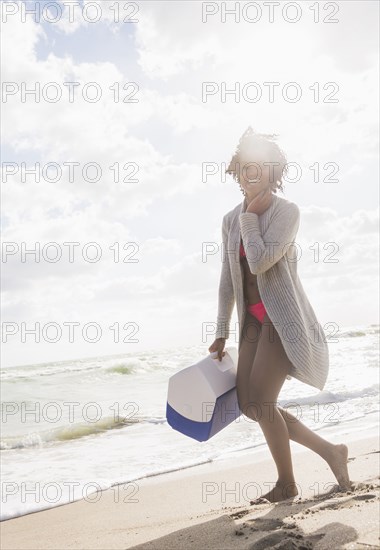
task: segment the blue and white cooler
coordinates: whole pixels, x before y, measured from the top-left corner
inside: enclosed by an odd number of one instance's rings
[[[238,354],[236,347],[225,348],[225,354],[220,362],[215,351],[195,364],[180,371],[169,378],[166,414],[168,424],[174,429],[198,441],[206,441],[236,419],[242,414],[238,404],[236,388],[236,374]]]

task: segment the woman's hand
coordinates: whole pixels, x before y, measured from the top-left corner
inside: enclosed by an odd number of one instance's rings
[[[247,207],[246,212],[257,213],[255,214],[260,215],[268,209],[272,201],[272,193],[270,188],[266,188],[261,192],[249,203]]]
[[[225,352],[223,352],[224,346],[225,348],[225,343],[226,339],[224,338],[217,338],[213,343],[208,349],[210,353],[214,352],[218,352],[218,358],[220,362],[225,354]]]

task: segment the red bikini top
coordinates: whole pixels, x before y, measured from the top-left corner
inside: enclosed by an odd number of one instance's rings
[[[242,258],[246,257],[246,254],[242,243],[240,243],[240,258]]]

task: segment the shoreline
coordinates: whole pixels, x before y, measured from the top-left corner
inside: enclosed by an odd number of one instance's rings
[[[298,496],[280,503],[249,504],[252,500],[267,492],[277,480],[276,469],[267,445],[255,453],[221,459],[187,468],[144,478],[130,484],[118,485],[98,493],[98,502],[81,500],[4,521],[1,525],[2,549],[25,549],[100,548],[104,549],[149,548],[156,550],[198,548],[213,549],[252,548],[260,538],[267,537],[268,547],[264,541],[256,548],[274,548],[288,539],[289,548],[344,548],[343,543],[367,546],[346,546],[352,548],[379,547],[378,513],[380,492],[379,479],[379,436],[362,432],[340,437],[339,442],[347,443],[349,452],[348,466],[350,478],[357,485],[352,493],[339,491],[335,478],[326,462],[313,452],[292,441],[290,442],[295,476],[299,491]]]
[[[223,464],[240,459],[244,461],[245,457],[249,462],[265,460],[266,459],[271,460],[271,456],[266,441],[264,441],[238,449],[228,450],[206,460],[192,464],[178,465],[168,469],[150,473],[124,480],[105,484],[103,480],[98,483],[99,491],[103,491],[110,490],[117,491],[119,486],[127,484],[140,483],[142,480],[154,478],[162,479],[162,476],[179,473],[179,475],[187,475],[187,470],[191,476],[193,471],[198,472],[200,467],[210,463]],[[370,422],[372,415],[378,411],[374,411],[357,418],[354,418],[344,422],[332,423],[331,426],[325,425],[318,429],[314,429],[314,432],[332,442],[347,442],[351,439],[355,439],[364,432],[368,438],[379,433],[380,427],[377,416],[373,417],[374,421]],[[41,509],[30,509],[22,514],[16,515],[8,514],[12,517],[5,517],[7,514],[2,512],[0,523],[35,513],[37,513],[76,502],[80,501],[84,498],[72,495],[69,500],[60,502]],[[304,447],[300,445],[292,446],[292,454],[305,451]],[[91,493],[87,496],[91,499]],[[340,441],[336,440],[340,437]]]

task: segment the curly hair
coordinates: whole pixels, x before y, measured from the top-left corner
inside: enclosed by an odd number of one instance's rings
[[[241,187],[238,170],[236,166],[239,162],[240,155],[244,152],[248,152],[252,157],[258,151],[265,151],[265,156],[269,162],[277,163],[273,166],[274,180],[270,185],[275,194],[279,188],[283,193],[282,177],[286,174],[288,169],[285,154],[274,140],[278,137],[277,134],[263,134],[254,132],[250,125],[240,138],[239,143],[228,167],[224,172],[231,174]],[[243,189],[241,188],[242,192],[244,193]]]

